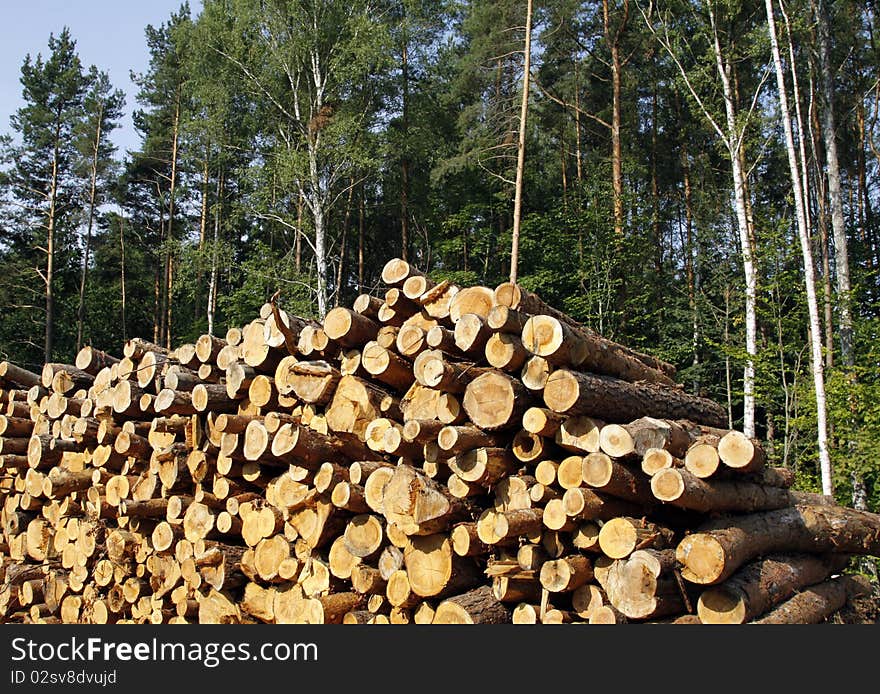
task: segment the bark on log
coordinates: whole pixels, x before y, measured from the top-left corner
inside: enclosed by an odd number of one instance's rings
[[[799,505],[794,507],[720,520],[684,538],[677,547],[677,559],[682,565],[682,575],[688,581],[702,585],[714,585],[720,583],[733,574],[740,566],[756,557],[773,552],[845,553],[863,555],[880,556],[880,515],[838,506]]]
[[[712,426],[723,426],[726,416],[722,408],[710,400],[689,395],[679,389],[648,383],[630,383],[612,377],[560,369],[550,374],[544,389],[544,402],[551,409],[559,413],[593,415],[611,422],[627,422],[651,414],[671,419],[689,419]]]
[[[452,598],[448,598],[439,604],[434,615],[433,624],[498,624],[509,623],[511,619],[510,609],[496,599],[490,586],[483,586],[462,595]]]
[[[824,582],[832,573],[843,569],[850,558],[845,555],[821,555],[798,554],[791,555],[775,554],[746,565],[720,585],[703,591],[698,599],[697,613],[702,623],[711,624],[743,624],[757,618],[775,606],[791,597],[801,588]]]

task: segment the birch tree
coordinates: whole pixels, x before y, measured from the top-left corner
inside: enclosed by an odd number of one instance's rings
[[[822,488],[823,494],[833,495],[831,465],[828,448],[827,411],[822,350],[822,339],[818,305],[815,286],[816,280],[806,212],[805,191],[802,184],[791,114],[789,107],[785,75],[777,37],[774,10],[772,0],[765,0],[768,32],[776,77],[781,119],[783,128],[794,202],[796,221],[802,254],[808,308],[811,355],[811,367],[817,407],[817,438]]]
[[[717,1],[706,1],[704,5],[705,36],[714,65],[716,84],[720,89],[723,106],[723,120],[718,119],[710,102],[690,75],[672,41],[669,17],[651,7],[647,10],[640,6],[640,11],[650,31],[672,60],[688,91],[705,119],[717,135],[727,152],[731,165],[732,187],[732,203],[736,221],[743,267],[745,292],[745,320],[746,356],[743,374],[743,432],[749,437],[755,437],[755,360],[757,353],[757,324],[756,305],[757,275],[749,221],[747,214],[746,185],[747,172],[743,166],[743,149],[750,117],[755,109],[768,73],[764,71],[752,96],[750,107],[743,118],[740,114],[733,83],[733,68],[732,57],[722,46],[717,13]]]

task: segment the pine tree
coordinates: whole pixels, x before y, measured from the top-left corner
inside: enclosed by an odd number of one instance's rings
[[[43,359],[51,362],[58,353],[70,353],[72,346],[65,338],[60,345],[56,345],[57,298],[67,295],[65,287],[72,281],[75,255],[74,232],[79,220],[79,203],[82,192],[76,170],[78,156],[75,136],[83,117],[83,100],[87,84],[74,40],[65,27],[58,36],[50,35],[47,58],[26,56],[21,69],[22,96],[24,103],[11,118],[12,129],[21,140],[6,153],[11,166],[5,177],[8,199],[15,211],[16,226],[10,235],[7,251],[15,254],[37,274],[44,289]],[[29,321],[18,316],[22,324],[23,356],[30,360],[36,357],[32,348],[39,340],[27,325]],[[17,306],[27,309],[36,308],[36,292],[31,284],[30,298]],[[69,328],[74,322],[65,314],[58,324]],[[22,281],[18,300],[24,299],[21,293],[30,283]]]

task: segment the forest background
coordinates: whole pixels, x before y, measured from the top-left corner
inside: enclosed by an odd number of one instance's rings
[[[137,93],[125,94],[101,65],[84,65],[69,28],[47,28],[47,44],[20,63],[22,104],[11,117],[0,145],[0,356],[35,370],[45,361],[71,362],[82,344],[118,353],[124,340],[138,335],[170,347],[249,322],[277,289],[288,312],[315,317],[376,287],[383,263],[402,256],[438,280],[494,286],[510,277],[607,337],[671,361],[684,387],[726,405],[730,425],[763,439],[775,464],[794,468],[801,488],[830,491],[843,503],[877,511],[880,501],[880,365],[878,294],[880,185],[878,8],[872,0],[601,0],[492,0],[206,0],[195,13],[184,3],[161,23],[143,29],[150,65],[131,76]],[[112,136],[132,106],[138,145],[120,152]],[[521,205],[515,206],[518,150],[523,152]],[[510,267],[515,228],[519,260]]]

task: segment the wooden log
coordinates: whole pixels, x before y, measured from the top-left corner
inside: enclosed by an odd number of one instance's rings
[[[493,292],[489,287],[473,286],[461,290],[453,296],[449,306],[449,319],[456,324],[464,314],[475,314],[485,319],[495,302]]]
[[[523,344],[533,353],[559,366],[580,367],[591,372],[613,376],[629,382],[643,381],[668,385],[673,385],[672,379],[662,371],[646,364],[630,354],[625,348],[598,336],[576,328],[554,316],[538,314],[528,319],[521,335]]]
[[[523,413],[522,424],[524,429],[529,432],[543,436],[554,436],[565,419],[565,416],[556,413],[548,409],[534,406],[529,408]]]
[[[412,365],[412,372],[417,382],[423,386],[448,392],[460,393],[465,391],[466,387],[475,377],[484,372],[484,369],[477,368],[472,364],[452,362],[446,358],[442,352],[433,349],[424,351],[418,355]]]
[[[394,343],[395,348],[400,354],[409,358],[413,358],[429,347],[426,337],[428,333],[422,328],[415,325],[403,325],[397,332]]]
[[[619,517],[608,520],[603,524],[599,534],[599,546],[604,554],[613,559],[621,559],[627,557],[638,549],[664,549],[674,542],[674,534],[671,530],[643,518]]]
[[[404,282],[402,286],[402,291],[406,297],[415,301],[422,297],[425,293],[437,284],[425,276],[411,275]]]
[[[441,450],[451,456],[480,447],[498,447],[501,443],[501,439],[473,426],[461,425],[462,426],[447,425],[439,430],[436,439]]]
[[[655,504],[656,500],[651,490],[650,481],[639,473],[634,472],[624,464],[612,459],[604,453],[591,453],[583,458],[582,470],[583,480],[587,485],[604,493],[649,507]]]
[[[679,614],[686,609],[678,584],[672,573],[675,566],[674,550],[636,550],[627,558],[613,561],[602,574],[602,585],[612,606],[629,619],[654,619]]]
[[[484,349],[484,356],[489,365],[507,372],[517,372],[522,368],[529,356],[528,352],[517,335],[501,332],[496,332],[491,335],[486,342]]]
[[[135,360],[139,360],[148,352],[155,352],[164,355],[169,355],[169,350],[151,342],[140,338],[131,338],[125,344],[123,348],[123,353],[125,357]]]
[[[518,537],[533,534],[540,531],[542,523],[542,511],[538,509],[525,509],[502,511],[487,509],[480,516],[477,522],[477,535],[480,541],[486,545],[512,544]]]
[[[464,481],[487,486],[493,485],[512,472],[517,468],[518,464],[510,451],[502,448],[477,448],[449,459],[448,463],[451,470]]]
[[[700,479],[705,479],[711,477],[717,473],[721,466],[720,456],[718,455],[717,446],[720,438],[712,434],[708,434],[697,437],[688,448],[685,454],[684,463],[687,470]]]
[[[606,496],[584,487],[567,489],[561,500],[564,513],[570,518],[580,520],[609,520],[618,516],[637,516],[642,507],[637,504],[626,501],[610,496]]]
[[[530,316],[507,306],[495,304],[490,310],[486,318],[487,325],[494,331],[498,333],[509,334],[514,335],[518,338],[521,334],[524,327]]]
[[[456,347],[463,353],[473,355],[484,356],[487,342],[492,333],[486,324],[485,317],[475,313],[465,313],[455,322],[454,335]]]
[[[667,450],[660,448],[649,448],[643,455],[641,463],[641,469],[646,475],[651,476],[664,470],[676,467],[684,467],[684,462],[673,457]]]
[[[326,405],[332,398],[341,376],[340,372],[325,361],[300,361],[292,367],[289,378],[289,383],[295,395],[304,402],[317,405]]]
[[[393,469],[392,474],[383,489],[382,512],[387,521],[396,525],[407,535],[429,535],[445,530],[455,523],[464,519],[468,513],[468,506],[461,500],[454,497],[445,486],[421,474],[409,465],[400,465]]]
[[[0,383],[26,389],[41,384],[41,376],[8,361],[0,361]]]
[[[372,320],[376,320],[379,309],[383,303],[382,299],[364,293],[357,296],[352,305],[353,310],[357,313]]]
[[[682,458],[699,428],[691,422],[666,420],[646,416],[624,425],[633,441],[634,452],[639,455],[644,455],[648,449],[655,448],[667,451],[674,457]]]
[[[562,369],[558,369],[551,374],[544,389],[544,403],[551,409],[559,413],[601,416],[604,420],[612,422],[627,422],[650,413],[673,419],[685,418],[712,426],[723,426],[726,416],[722,408],[712,401],[687,394],[680,390],[651,383],[631,383],[611,377]]]
[[[764,451],[756,440],[750,439],[740,432],[736,431],[730,431],[718,440],[718,455],[722,462],[729,468],[742,472],[749,472],[753,473],[761,470],[764,466],[766,458]]]
[[[711,624],[742,624],[754,620],[794,595],[799,589],[824,582],[833,572],[842,570],[849,558],[845,555],[774,554],[745,565],[721,585],[704,590],[697,601],[697,613],[702,623]]]
[[[378,517],[369,513],[361,513],[352,517],[346,525],[342,536],[345,549],[351,555],[361,560],[368,561],[372,560],[381,549],[386,538],[383,524]]]
[[[520,375],[520,379],[525,387],[529,390],[536,393],[541,393],[545,388],[553,368],[547,360],[542,357],[536,356],[532,356],[524,363]]]
[[[602,348],[610,352],[617,352],[633,357],[642,362],[648,367],[659,370],[670,378],[674,378],[676,371],[674,366],[652,356],[640,353],[601,337],[578,323],[564,313],[553,308],[542,301],[538,295],[527,291],[517,284],[508,282],[500,285],[494,291],[495,304],[505,306],[533,315],[542,314],[551,316],[571,327],[592,337],[597,341]]]
[[[346,347],[356,347],[375,339],[379,327],[377,323],[362,314],[345,307],[336,307],[327,313],[323,322],[323,329],[327,337]]]
[[[455,342],[455,335],[453,331],[441,325],[436,325],[429,329],[425,335],[425,341],[429,348],[449,354],[458,355],[460,352]]]
[[[365,343],[361,357],[361,363],[364,369],[376,379],[400,391],[404,391],[411,386],[414,380],[413,372],[409,362],[389,350],[382,347],[375,341]]]
[[[809,624],[822,622],[844,606],[847,600],[871,593],[872,589],[870,584],[864,577],[856,575],[844,575],[807,588],[751,624]]]
[[[450,315],[450,305],[453,298],[461,290],[458,286],[451,284],[447,279],[439,283],[427,291],[419,297],[418,302],[426,313],[432,317],[438,319],[448,319]]]
[[[405,282],[409,277],[420,276],[425,275],[417,268],[401,258],[391,258],[383,267],[381,274],[382,282],[390,287],[402,287]]]
[[[554,435],[554,439],[557,445],[566,450],[576,453],[584,452],[589,453],[600,452],[600,433],[606,426],[602,421],[588,416],[568,416],[560,424]]]
[[[799,505],[794,507],[723,519],[683,538],[677,548],[677,558],[682,566],[682,576],[688,581],[702,585],[714,585],[722,582],[745,563],[759,556],[773,552],[843,553],[880,556],[880,515],[833,505]]]
[[[508,427],[519,423],[523,413],[530,403],[530,398],[528,392],[519,381],[501,372],[489,371],[478,376],[468,383],[462,403],[469,418],[479,428],[491,431]]]
[[[593,579],[593,570],[591,561],[583,555],[575,554],[558,559],[547,561],[542,565],[539,576],[541,585],[544,589],[552,593],[563,592],[571,592]]]
[[[703,512],[727,512],[748,513],[785,508],[805,499],[786,489],[736,480],[702,480],[685,469],[671,468],[661,470],[651,477],[651,491],[657,499],[680,507]]]
[[[89,388],[94,382],[94,376],[80,369],[73,365],[60,363],[45,363],[41,373],[40,382],[45,388],[50,389],[63,395],[81,388]]]
[[[496,599],[490,586],[482,586],[461,595],[444,600],[437,606],[432,623],[437,624],[502,624],[511,622],[511,611],[502,603]]]
[[[411,537],[404,551],[404,561],[411,591],[422,598],[441,598],[478,585],[481,579],[478,569],[470,558],[457,556],[453,553],[450,538],[443,534]]]
[[[80,349],[76,356],[75,361],[76,367],[93,375],[97,375],[99,371],[114,364],[120,362],[119,358],[115,357],[93,347],[86,345]]]

